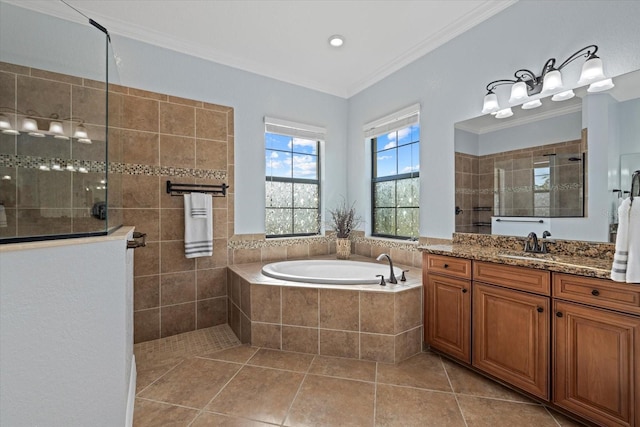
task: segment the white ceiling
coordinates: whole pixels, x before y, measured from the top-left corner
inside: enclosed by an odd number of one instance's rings
[[[294,84],[347,98],[357,93],[509,6],[518,0],[313,0],[64,0],[107,28],[112,35],[121,35]],[[78,22],[88,21],[58,0],[2,0],[9,3]],[[332,34],[341,34],[346,41],[341,49],[330,48],[327,41]],[[114,36],[114,48],[117,52],[117,40]]]

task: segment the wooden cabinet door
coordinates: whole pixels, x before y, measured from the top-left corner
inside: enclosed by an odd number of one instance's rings
[[[474,282],[473,289],[473,365],[490,374],[543,399],[549,399],[549,374],[550,316],[549,312],[550,300],[546,297]]]
[[[471,362],[470,356],[471,300],[470,281],[431,274],[427,274],[426,279],[425,317],[427,324],[425,330],[425,340],[432,347],[467,363]]]
[[[554,402],[558,405],[595,422],[600,425],[615,426],[640,426],[640,318],[567,302],[555,301],[553,321],[554,339]]]

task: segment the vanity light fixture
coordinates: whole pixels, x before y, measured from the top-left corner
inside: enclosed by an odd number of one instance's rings
[[[38,125],[36,120],[30,117],[28,117],[22,120],[22,131],[27,132],[30,136],[37,137],[45,137],[44,133],[40,132],[38,128]]]
[[[57,139],[68,140],[71,138],[65,132],[65,127],[64,123],[68,121],[71,122],[68,128],[73,128],[73,122],[80,122],[75,128],[73,135],[80,143],[90,144],[93,142],[89,139],[87,130],[82,119],[77,118],[73,118],[60,119],[57,113],[53,113],[47,118],[35,111],[29,109],[26,113],[9,107],[0,107],[1,110],[8,111],[17,115],[16,122],[21,122],[20,132],[12,127],[11,120],[8,115],[4,113],[0,113],[0,130],[3,134],[18,135],[22,132],[28,133],[32,137],[43,137],[50,135]],[[38,121],[33,117],[38,117],[38,120],[48,122],[48,131],[39,129]]]
[[[337,35],[332,35],[328,40],[329,44],[333,47],[337,47],[335,48],[341,47],[344,43],[344,37],[336,34]]]
[[[544,65],[539,76],[527,69],[519,69],[514,74],[515,80],[509,79],[501,79],[490,82],[486,87],[487,93],[484,98],[482,114],[492,113],[498,118],[504,118],[512,115],[510,108],[504,108],[500,106],[497,95],[494,91],[500,85],[511,85],[511,95],[508,102],[510,107],[520,105],[522,109],[532,109],[542,105],[540,98],[552,95],[552,101],[561,101],[573,98],[575,94],[572,89],[567,89],[563,83],[561,70],[568,64],[581,57],[586,58],[577,85],[581,86],[589,84],[588,92],[598,92],[610,89],[614,87],[613,81],[604,74],[602,61],[596,54],[598,49],[597,45],[589,45],[574,53],[556,68],[556,58],[549,58]]]
[[[10,120],[8,116],[4,114],[0,113],[0,130],[1,130],[3,134],[16,135],[20,134],[18,133],[20,132],[12,128]]]

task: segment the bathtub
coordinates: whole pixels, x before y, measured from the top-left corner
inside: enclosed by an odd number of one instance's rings
[[[388,263],[378,263],[338,260],[297,260],[295,261],[285,261],[268,264],[262,267],[262,274],[273,278],[296,282],[344,285],[380,284],[380,278],[375,275],[383,275],[388,281],[390,271]],[[394,273],[399,281],[402,274],[402,269],[394,267]]]

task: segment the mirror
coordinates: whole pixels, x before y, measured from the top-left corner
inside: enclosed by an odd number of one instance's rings
[[[625,185],[623,169],[640,168],[637,155],[640,145],[640,70],[613,78],[616,87],[606,92],[588,95],[585,87],[574,89],[576,97],[559,103],[543,98],[543,106],[532,111],[513,107],[514,116],[498,120],[490,114],[455,123],[455,216],[456,232],[526,236],[531,230],[539,234],[549,229],[554,237],[563,239],[597,241],[611,241],[609,227],[616,222],[617,194],[613,190]]]

